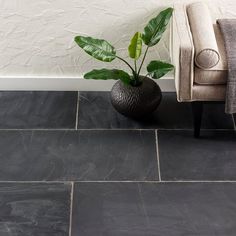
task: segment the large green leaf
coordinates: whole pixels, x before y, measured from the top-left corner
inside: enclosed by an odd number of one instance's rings
[[[131,40],[128,50],[129,52],[129,56],[134,59],[136,60],[140,57],[142,50],[142,34],[140,32],[136,32]]]
[[[115,69],[110,69],[112,70],[106,69],[101,69],[97,70],[95,69],[85,74],[84,77],[86,79],[106,80],[112,79],[113,80],[119,80],[119,79],[126,84],[131,84],[131,78],[129,74],[121,70]]]
[[[102,39],[97,39],[89,37],[77,36],[75,38],[75,42],[87,53],[93,57],[101,61],[105,62],[109,62],[113,61],[116,57],[116,52],[113,46],[111,45],[106,41]]]
[[[174,69],[174,66],[171,64],[165,62],[159,61],[151,61],[147,67],[147,70],[152,77],[152,78],[157,79],[161,78],[163,76]]]
[[[146,27],[144,28],[144,32],[142,36],[143,40],[146,45],[150,47],[156,45],[160,40],[163,34],[163,33],[166,29],[171,17],[173,12],[173,8],[167,8],[159,13],[158,16],[150,20]]]

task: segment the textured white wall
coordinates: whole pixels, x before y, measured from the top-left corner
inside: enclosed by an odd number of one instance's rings
[[[185,0],[0,0],[0,76],[40,76],[79,77],[85,72],[96,67],[121,66],[116,60],[111,64],[95,61],[77,47],[72,39],[79,34],[92,36],[106,39],[114,45],[121,56],[127,56],[127,48],[131,36],[137,31],[142,29],[144,25],[164,7],[170,6],[174,3],[181,2]],[[235,0],[214,0],[207,1],[215,17],[226,16],[235,16]],[[160,43],[152,52],[148,59],[160,57],[165,60],[169,60],[168,43],[168,31],[164,38]]]

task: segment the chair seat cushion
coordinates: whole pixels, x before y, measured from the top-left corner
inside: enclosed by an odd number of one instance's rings
[[[202,69],[195,66],[194,71],[194,82],[198,84],[207,85],[219,85],[226,84],[227,81],[228,69],[226,57],[226,52],[225,50],[223,38],[218,25],[214,24],[214,30],[218,47],[219,52],[220,56],[220,60],[219,63],[215,66],[211,68],[207,69]]]

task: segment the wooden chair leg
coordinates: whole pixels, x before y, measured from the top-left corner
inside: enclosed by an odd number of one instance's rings
[[[199,138],[200,136],[201,123],[202,119],[203,107],[203,102],[192,102],[193,122],[194,120],[194,136],[195,138]]]

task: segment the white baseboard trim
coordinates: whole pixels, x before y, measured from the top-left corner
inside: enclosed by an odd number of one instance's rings
[[[104,81],[98,80],[100,81],[94,80],[87,80],[80,78],[70,77],[72,78],[61,77],[55,78],[57,77],[11,77],[0,77],[0,90],[11,90],[18,91],[16,90],[25,91],[110,91],[113,85],[117,81],[110,80]],[[171,77],[167,77],[162,79],[156,80],[159,85],[163,91],[168,92],[175,91],[174,83],[174,79]]]

